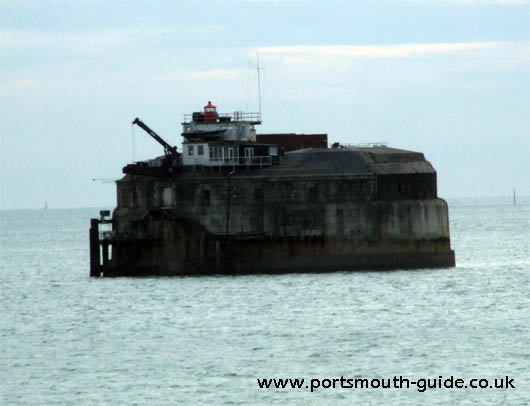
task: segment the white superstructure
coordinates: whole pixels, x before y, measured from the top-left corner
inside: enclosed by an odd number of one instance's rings
[[[226,166],[267,166],[277,162],[279,153],[277,145],[256,144],[256,134],[255,125],[261,124],[261,118],[259,113],[251,113],[235,112],[231,114],[218,114],[215,106],[209,101],[203,111],[184,116],[182,135],[185,139],[182,145],[182,162],[184,166],[196,165],[209,167]]]

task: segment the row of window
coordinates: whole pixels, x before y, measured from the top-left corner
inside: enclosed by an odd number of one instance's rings
[[[238,149],[233,147],[222,147],[210,147],[209,150],[210,155],[210,159],[223,159],[223,151],[224,153],[224,158],[238,158]],[[254,147],[246,147],[244,150],[244,157],[250,157],[254,156]],[[278,148],[275,146],[271,146],[269,149],[269,156],[278,156]],[[204,145],[197,145],[197,156],[204,156]],[[188,156],[194,156],[195,152],[195,145],[188,145]]]
[[[229,158],[229,159],[238,158],[238,149],[233,147],[210,147],[209,150],[210,160],[214,160],[218,159]],[[244,149],[244,157],[250,157],[254,156],[254,147],[248,147]],[[195,145],[187,145],[188,156],[194,156],[195,152]],[[197,156],[204,156],[204,145],[197,145]],[[277,155],[277,147],[271,147],[271,155]]]
[[[198,145],[197,148],[197,155],[202,156],[204,155],[204,146],[202,145]],[[194,154],[195,146],[193,145],[189,145],[188,148],[188,154],[189,156],[193,156]]]

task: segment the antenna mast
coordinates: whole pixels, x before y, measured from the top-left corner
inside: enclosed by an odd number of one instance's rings
[[[260,79],[260,75],[259,56],[259,51],[257,49],[256,53],[257,67],[258,88],[258,95],[259,109],[260,119],[261,117],[261,94]]]

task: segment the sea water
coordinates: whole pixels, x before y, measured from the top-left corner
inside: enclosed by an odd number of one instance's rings
[[[99,209],[2,211],[0,251],[0,405],[37,405],[306,404],[501,404],[530,404],[530,199],[520,199],[515,207],[509,198],[449,200],[452,247],[456,250],[456,268],[383,272],[344,272],[313,274],[155,278],[89,279],[88,219],[98,216]],[[339,379],[390,379],[396,376],[415,381],[422,379],[486,379],[490,382],[508,376],[515,388],[454,389],[382,388],[342,388]],[[306,379],[301,389],[260,388],[256,380],[276,378]],[[323,383],[312,391],[309,384],[313,378]]]

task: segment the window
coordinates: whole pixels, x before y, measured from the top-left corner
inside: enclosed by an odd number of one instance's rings
[[[164,187],[162,190],[162,205],[165,206],[171,206],[173,198],[172,200],[173,195],[171,187]]]
[[[277,156],[278,154],[278,150],[276,146],[272,146],[274,147],[269,147],[269,155],[272,156]]]
[[[198,155],[200,156],[204,155],[204,147],[203,145],[199,145],[198,148]]]
[[[210,191],[208,190],[203,190],[203,204],[209,206],[210,204]]]
[[[318,201],[319,197],[319,191],[318,186],[314,186],[309,189],[308,198],[309,201]]]
[[[247,157],[255,156],[254,155],[254,148],[250,147],[252,148],[245,148],[244,152],[244,156]]]
[[[127,189],[121,189],[119,192],[119,197],[120,197],[118,206],[121,207],[132,207],[131,194],[129,190]]]
[[[188,146],[188,154],[189,156],[193,156],[194,154],[194,147],[195,146],[192,145]]]

